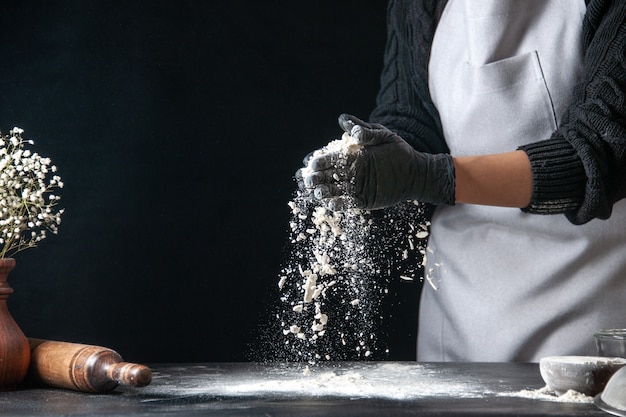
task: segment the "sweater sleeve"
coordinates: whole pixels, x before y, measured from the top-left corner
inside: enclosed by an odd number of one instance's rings
[[[520,147],[529,157],[533,172],[534,188],[531,204],[523,210],[532,213],[564,213],[573,224],[583,224],[595,218],[605,219],[610,217],[614,203],[626,196],[626,87],[626,1],[593,0],[589,2],[583,25],[583,34],[585,57],[582,83],[576,87],[573,102],[566,111],[559,126],[550,139]]]
[[[377,98],[377,104],[370,116],[370,121],[382,124],[398,134],[417,150],[433,153],[442,153],[449,152],[444,139],[437,111],[430,98],[428,87],[428,65],[431,47],[437,22],[440,17],[446,2],[431,0],[414,1],[410,0],[391,0],[388,5],[387,24],[387,41],[384,58],[384,65],[381,77],[381,85]]]

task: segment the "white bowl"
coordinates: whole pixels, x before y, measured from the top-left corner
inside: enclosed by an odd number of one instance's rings
[[[617,358],[589,356],[552,356],[540,358],[540,373],[547,386],[558,395],[562,395],[568,391],[573,390],[586,395],[595,395],[602,392],[607,382],[612,375],[626,364],[626,359],[622,358]]]

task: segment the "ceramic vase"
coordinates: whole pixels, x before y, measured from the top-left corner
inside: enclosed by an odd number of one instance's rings
[[[4,391],[15,390],[24,379],[28,371],[30,356],[30,350],[28,341],[24,334],[8,310],[7,301],[8,296],[14,291],[7,282],[10,271],[15,267],[15,260],[12,258],[0,258],[0,391]]]

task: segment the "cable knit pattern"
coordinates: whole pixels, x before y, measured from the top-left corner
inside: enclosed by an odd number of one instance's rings
[[[435,153],[447,153],[448,149],[443,136],[438,113],[430,98],[428,87],[428,62],[435,29],[446,2],[432,0],[418,1],[398,1],[390,0],[388,8],[388,36],[385,55],[385,63],[381,79],[381,86],[377,99],[377,106],[370,116],[370,120],[384,125],[395,132],[417,149]]]
[[[594,218],[609,218],[613,204],[626,196],[626,0],[589,0],[583,26],[583,41],[585,49],[584,79],[575,89],[574,101],[564,115],[560,125],[551,138],[536,138],[538,142],[520,147],[529,156],[533,172],[534,185],[532,202],[524,211],[545,214],[564,213],[573,224],[583,224]],[[369,119],[382,124],[395,131],[418,150],[435,153],[448,152],[437,111],[431,100],[428,88],[428,63],[435,30],[447,0],[391,0],[388,9],[388,38],[380,91],[377,98],[377,105]]]
[[[535,181],[533,200],[527,211],[537,213],[565,212],[567,217],[573,224],[583,224],[594,218],[608,218],[615,202],[626,196],[626,97],[626,2],[620,1],[593,0],[589,3],[583,26],[583,37],[586,50],[584,76],[581,85],[576,87],[574,101],[565,114],[559,127],[550,140],[522,147],[530,156]],[[580,173],[568,168],[564,161],[572,160],[572,148],[580,161]],[[554,153],[542,151],[547,145],[561,151]],[[559,183],[563,188],[559,192]]]

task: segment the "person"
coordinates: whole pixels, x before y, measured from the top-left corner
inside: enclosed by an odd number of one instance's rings
[[[593,334],[598,329],[626,327],[626,234],[622,228],[626,222],[626,50],[626,2],[614,0],[390,0],[388,7],[388,35],[377,103],[367,122],[346,114],[339,116],[339,125],[362,145],[347,165],[337,164],[337,155],[329,154],[311,158],[302,184],[331,208],[342,211],[349,203],[365,209],[382,209],[411,199],[434,205],[426,269],[439,288],[424,286],[420,300],[417,361],[505,361],[536,362],[549,355],[596,355]]]

